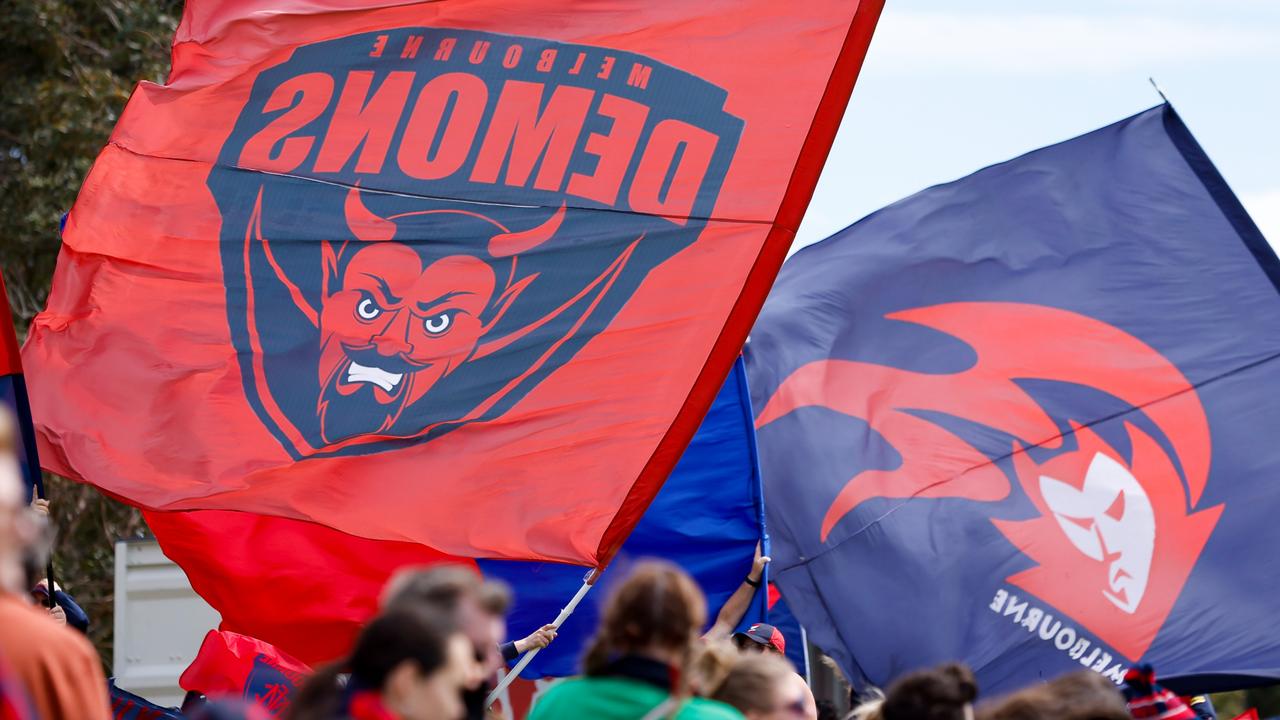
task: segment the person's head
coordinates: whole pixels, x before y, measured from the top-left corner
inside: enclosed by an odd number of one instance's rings
[[[745,652],[766,652],[784,656],[786,647],[784,634],[775,627],[766,623],[756,623],[749,627],[747,631],[735,633],[733,639],[739,650]]]
[[[314,674],[300,690],[291,710],[291,720],[321,720],[336,716],[339,702],[338,671],[344,667],[350,672],[349,688],[354,699],[362,690],[373,693],[387,709],[403,720],[456,720],[463,717],[462,693],[472,652],[470,641],[444,617],[434,616],[420,608],[401,607],[390,609],[377,617],[361,632],[348,660]]]
[[[25,497],[25,489],[16,448],[16,424],[10,412],[0,410],[0,590],[15,593],[22,593],[28,590],[23,563],[24,554],[36,539],[38,527],[27,508],[29,498]]]
[[[604,608],[599,626],[584,656],[583,667],[587,675],[600,675],[613,660],[626,655],[640,655],[682,668],[687,661],[690,651],[706,623],[707,613],[705,598],[695,582],[684,571],[667,562],[648,561],[639,564],[612,593]]]
[[[812,709],[812,697],[802,681],[784,659],[770,654],[741,655],[710,698],[733,706],[749,720],[804,720],[817,715]]]
[[[790,696],[798,696],[801,700],[803,704],[803,717],[807,720],[818,720],[819,714],[819,709],[812,692],[805,680],[798,674],[793,671],[790,676],[792,690]],[[790,667],[789,661],[787,666]]]
[[[393,576],[383,593],[383,608],[414,607],[449,617],[472,641],[477,662],[469,676],[468,687],[476,688],[503,665],[499,646],[506,636],[505,615],[511,601],[510,590],[504,584],[484,580],[475,570],[454,565],[406,569]]]
[[[972,720],[973,713],[972,704],[977,695],[977,684],[972,672],[964,665],[951,663],[905,676],[890,686],[881,709],[883,720]]]
[[[845,720],[883,720],[882,708],[885,698],[884,694],[880,690],[872,688],[866,695],[858,696],[851,692],[852,709]]]
[[[469,639],[442,618],[434,617],[420,609],[401,608],[392,610],[374,620],[359,637],[350,659],[351,682],[363,687],[381,690],[385,705],[408,720],[428,720],[436,718],[457,718],[462,716],[461,692],[466,680],[466,671],[471,652]]]
[[[1130,716],[1122,695],[1112,683],[1095,673],[1088,671],[1079,671],[1048,682],[1032,686],[985,703],[978,711],[978,720],[1129,720]]]
[[[690,660],[685,667],[683,676],[690,694],[707,698],[721,683],[740,658],[740,651],[732,644],[726,641],[702,643],[694,648]]]

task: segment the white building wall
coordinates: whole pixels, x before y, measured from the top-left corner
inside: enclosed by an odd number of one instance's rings
[[[163,555],[155,540],[117,541],[115,548],[115,595],[113,672],[118,686],[163,706],[175,707],[180,705],[184,694],[178,685],[178,677],[194,658],[205,634],[218,626],[221,617],[193,591],[183,571]]]

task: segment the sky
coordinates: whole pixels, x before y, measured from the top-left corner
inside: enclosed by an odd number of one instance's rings
[[[1018,0],[888,0],[829,158],[792,250],[822,239],[875,210],[932,185],[958,179],[981,168],[1112,123],[1161,102],[1147,78],[1153,76],[1275,248],[1280,248],[1280,0],[1075,0],[1071,3]]]

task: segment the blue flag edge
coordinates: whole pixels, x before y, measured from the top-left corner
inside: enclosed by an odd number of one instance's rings
[[[756,541],[760,542],[764,555],[771,551],[765,527],[765,502],[754,428],[754,416],[743,358],[739,355],[707,415],[725,418],[719,425],[708,426],[706,418],[648,512],[662,511],[663,492],[681,486],[682,466],[687,458],[706,451],[701,446],[714,442],[711,438],[725,427],[740,431],[741,445],[735,437],[731,457],[745,461],[755,525],[750,544],[744,538],[724,539],[735,544],[734,556],[715,563],[715,587],[708,588],[706,576],[690,571],[708,597],[709,624],[715,621],[717,611],[748,575]],[[579,587],[586,568],[556,563],[476,559],[484,575],[511,585],[517,598],[508,616],[514,640],[553,618]],[[591,636],[596,615],[606,599],[612,583],[626,574],[627,565],[647,556],[679,563],[679,557],[667,557],[660,553],[628,553],[628,546],[635,542],[644,546],[645,522],[644,518],[623,546],[610,571],[606,572],[562,629],[561,637],[527,666],[520,676],[526,679],[569,676],[578,672],[578,659],[585,647],[565,648],[576,637],[585,643]],[[768,608],[768,567],[763,581],[737,629],[744,629],[752,624],[766,621]],[[726,568],[742,565],[742,574],[730,573]],[[733,409],[724,407],[729,402],[737,405],[732,421],[728,419]],[[530,587],[536,587],[539,591],[531,598]]]

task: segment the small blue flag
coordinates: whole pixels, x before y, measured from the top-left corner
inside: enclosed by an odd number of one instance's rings
[[[659,558],[673,562],[691,574],[707,596],[712,617],[749,574],[756,546],[764,535],[761,490],[744,366],[739,359],[680,461],[601,580],[561,628],[557,639],[534,659],[521,675],[528,678],[569,676],[579,672],[578,661],[594,629],[614,578],[625,577],[629,564],[645,558]],[[485,575],[503,580],[513,587],[516,601],[507,623],[515,638],[552,621],[581,585],[585,569],[566,565],[478,559],[478,564]],[[757,592],[739,628],[765,620],[766,592]]]

